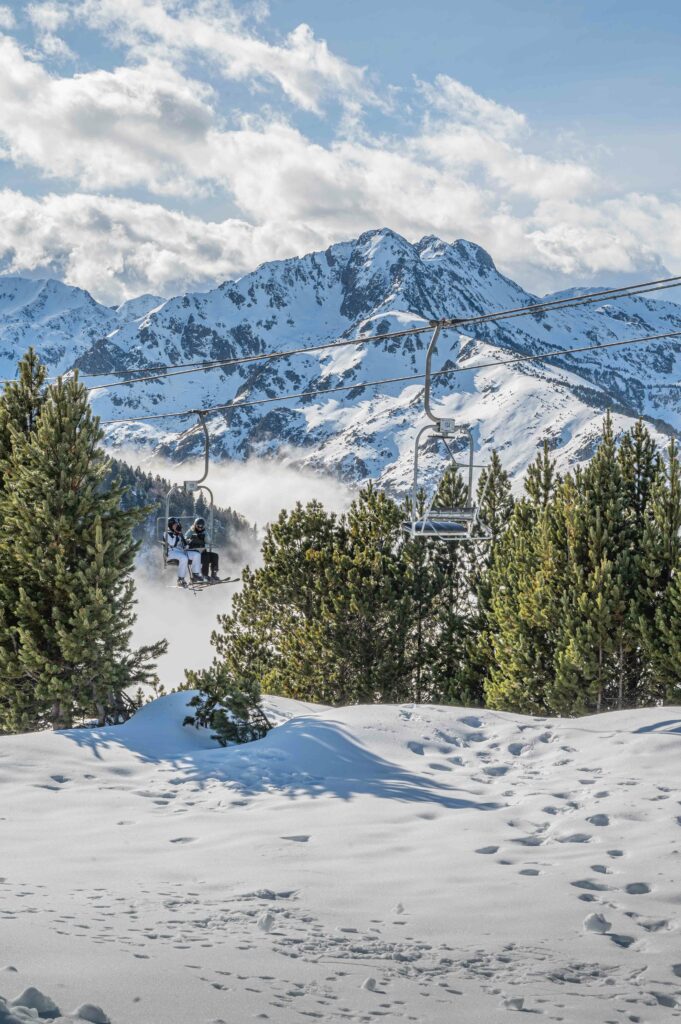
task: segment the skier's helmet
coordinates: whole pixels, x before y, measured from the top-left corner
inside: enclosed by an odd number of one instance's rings
[[[194,525],[195,529],[202,531],[205,529],[205,520],[200,517],[195,520]]]
[[[177,526],[181,526],[181,523],[179,519],[175,517],[170,517],[167,522],[167,526],[170,531]]]

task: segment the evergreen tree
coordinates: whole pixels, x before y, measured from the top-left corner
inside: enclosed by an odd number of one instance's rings
[[[471,600],[471,582],[474,563],[470,542],[452,542],[434,541],[432,555],[432,588],[434,592],[431,615],[429,653],[430,699],[465,706],[481,704],[483,687],[468,669],[467,654],[471,644],[474,610]],[[470,503],[466,485],[458,468],[451,465],[442,477],[433,503],[435,508],[460,507]],[[488,486],[489,495],[497,495],[497,488]]]
[[[433,688],[431,620],[433,603],[436,595],[436,582],[433,567],[434,550],[438,542],[425,537],[407,537],[403,538],[400,553],[403,575],[403,598],[408,622],[407,653],[410,699],[418,703],[429,699]],[[417,517],[421,518],[425,514],[426,496],[422,490],[418,496]],[[411,499],[405,503],[404,519],[412,519]]]
[[[398,540],[401,530],[402,515],[399,507],[382,492],[370,485],[361,491],[348,512],[334,544],[333,558],[326,571],[324,592],[321,596],[321,617],[310,637],[312,649],[316,650],[334,702],[345,703],[395,702],[409,699],[408,621],[405,613],[404,586],[404,565],[400,558]]]
[[[17,380],[6,383],[0,399],[0,488],[2,487],[5,470],[5,464],[12,454],[12,431],[28,436],[35,427],[45,398],[46,369],[33,349],[29,349],[18,365]]]
[[[548,711],[546,690],[553,677],[555,602],[555,587],[558,574],[558,554],[553,541],[553,524],[549,509],[538,512],[528,500],[517,502],[507,529],[496,547],[489,573],[489,595],[485,638],[490,652],[488,670],[485,682],[485,694],[488,705],[496,708],[530,714],[543,714]]]
[[[45,398],[46,370],[33,349],[29,349],[18,365],[17,380],[7,383],[0,398],[0,498],[2,493],[13,445],[13,431],[17,436],[26,437],[34,430]],[[33,687],[25,679],[22,684],[10,686],[7,681],[0,680],[0,731],[29,728],[36,715]],[[0,644],[8,642],[10,627],[16,625],[15,612],[18,595],[15,581],[8,577],[0,606]],[[5,532],[4,521],[0,518],[0,534]],[[8,645],[6,653],[10,657],[13,649]],[[0,499],[0,517],[2,516],[2,503]]]
[[[639,627],[646,668],[643,698],[645,703],[669,702],[678,703],[681,698],[681,469],[676,442],[672,438],[668,454],[668,466],[661,470],[651,490],[650,499],[645,509],[645,517],[641,548],[641,563],[644,571],[637,605]]]
[[[481,520],[491,531],[491,540],[468,547],[468,587],[471,593],[471,608],[469,614],[465,654],[459,687],[460,703],[481,706],[485,703],[485,689],[491,666],[492,651],[489,628],[490,594],[490,571],[497,543],[506,529],[511,518],[515,504],[511,491],[510,480],[496,451],[493,451],[489,466],[482,470],[477,485],[477,500]]]
[[[200,689],[200,693],[191,698],[188,705],[194,709],[194,713],[186,716],[182,724],[210,728],[213,732],[213,736],[223,747],[230,743],[245,743],[262,738],[273,727],[262,705],[260,689],[256,681],[252,680],[236,685],[223,664],[214,663],[209,669],[198,672],[187,671],[187,686]]]
[[[234,596],[230,613],[218,617],[218,625],[211,638],[216,654],[210,671],[191,678],[204,690],[206,703],[198,705],[200,714],[209,714],[216,706],[230,704],[233,694],[242,691],[258,695],[260,690],[303,699],[323,701],[328,697],[319,665],[320,660],[308,640],[308,634],[319,613],[320,600],[326,584],[326,568],[331,561],[337,528],[336,517],[326,511],[319,502],[314,501],[303,507],[299,502],[292,511],[282,510],[276,522],[267,527],[262,548],[262,566],[255,570],[247,568],[242,573],[242,591]]]
[[[12,619],[5,615],[0,625],[0,684],[11,707],[5,709],[5,727],[70,726],[77,716],[96,716],[100,723],[124,718],[127,708],[126,688],[154,679],[152,660],[167,648],[163,642],[131,652],[130,641],[134,617],[134,586],[131,575],[136,547],[130,534],[141,513],[120,509],[121,490],[102,491],[101,485],[108,463],[99,444],[103,435],[97,418],[91,412],[86,389],[74,378],[51,385],[34,428],[27,434],[10,423],[11,453],[5,464],[5,488],[0,497],[0,558],[8,570],[0,579],[0,607],[12,610]],[[17,693],[23,695],[16,706],[12,699]],[[24,696],[30,691],[28,712]]]
[[[554,498],[556,487],[560,481],[555,469],[555,460],[550,458],[547,439],[543,441],[542,450],[534,461],[528,468],[524,482],[524,488],[528,499],[536,509],[546,509]]]
[[[514,505],[508,473],[504,470],[498,453],[495,449],[492,454],[489,466],[481,470],[477,491],[480,515],[480,520],[491,530],[492,547],[508,524]]]
[[[584,713],[639,702],[636,693],[642,672],[636,610],[641,570],[639,550],[643,517],[656,465],[655,454],[640,423],[624,440],[618,452],[611,417],[605,417],[600,446],[585,470],[575,474],[576,487],[570,507],[564,504],[567,557],[563,599],[562,638],[557,648],[555,685],[550,698],[552,708],[559,713]]]

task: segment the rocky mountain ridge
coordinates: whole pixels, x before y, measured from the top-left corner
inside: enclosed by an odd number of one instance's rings
[[[84,373],[204,360],[226,359],[421,326],[432,318],[470,315],[530,304],[538,299],[498,272],[489,253],[464,239],[450,244],[430,235],[414,244],[385,228],[299,258],[267,263],[236,281],[226,281],[211,291],[174,297],[142,296],[114,309],[98,304],[87,292],[53,281],[0,277],[0,370],[9,377],[27,344],[33,343],[55,374],[76,366]],[[476,330],[443,332],[433,369],[459,367],[463,372],[435,381],[434,396],[438,410],[472,426],[481,464],[497,447],[508,470],[517,480],[545,438],[550,442],[562,469],[590,455],[606,408],[623,428],[639,415],[647,419],[663,444],[681,429],[680,344],[670,340],[554,358],[549,362],[475,368],[499,359],[681,330],[681,307],[660,294],[656,299],[640,296],[481,325]],[[275,456],[358,482],[372,476],[398,492],[409,486],[414,433],[424,421],[420,381],[366,387],[366,380],[423,373],[428,333],[274,360],[227,367],[93,392],[94,407],[104,420],[219,405],[341,385],[353,387],[349,391],[222,412],[210,416],[212,455],[218,459]],[[199,433],[183,434],[192,419],[106,425],[108,443],[114,450],[137,447],[140,461],[153,450],[183,461],[201,451]],[[434,448],[425,454],[425,472],[434,473],[443,461]],[[89,385],[116,378],[88,378]]]

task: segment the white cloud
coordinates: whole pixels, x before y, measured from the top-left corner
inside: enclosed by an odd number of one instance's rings
[[[472,125],[498,138],[512,138],[528,129],[525,116],[511,108],[497,103],[476,93],[473,89],[447,75],[438,74],[433,83],[418,81],[417,85],[432,111],[441,113],[459,125]]]
[[[16,23],[14,15],[11,9],[4,5],[0,5],[0,30],[10,30],[14,28]]]
[[[365,72],[332,53],[324,40],[317,39],[308,25],[300,24],[278,45],[264,41],[247,28],[243,11],[239,11],[227,0],[196,0],[179,4],[161,0],[84,0],[75,7],[77,14],[91,26],[111,34],[137,58],[147,59],[151,47],[158,57],[172,60],[198,56],[211,63],[211,69],[232,80],[252,82],[272,82],[279,86],[288,99],[303,110],[320,113],[324,103],[332,99],[351,104],[378,101],[366,81]],[[257,5],[246,12],[262,19],[263,9]]]
[[[69,75],[52,73],[8,36],[0,36],[0,157],[78,189],[73,194],[32,199],[13,191],[0,196],[0,266],[17,272],[43,270],[90,289],[98,297],[116,302],[143,291],[170,293],[243,273],[264,260],[296,255],[386,224],[411,239],[435,232],[448,239],[465,236],[487,247],[504,270],[531,287],[548,287],[609,272],[634,273],[644,268],[681,265],[681,204],[643,195],[620,194],[612,182],[603,182],[586,161],[536,153],[525,116],[444,75],[417,85],[417,105],[411,105],[409,131],[395,113],[392,132],[373,138],[347,115],[361,108],[364,75],[337,57],[303,25],[277,46],[254,36],[254,18],[265,16],[262,4],[237,11],[225,0],[173,4],[156,0],[85,0],[77,5],[35,4],[31,9],[35,25],[47,32],[61,27],[67,14],[113,34],[145,59],[115,68]],[[345,117],[328,143],[315,142],[282,113],[270,110],[225,122],[220,113],[220,96],[194,61],[191,75],[182,62],[187,54],[200,55],[227,76],[257,83],[271,79],[304,110],[318,110],[334,90],[345,98]],[[208,221],[119,194],[134,188],[161,197],[201,196],[209,208],[212,197],[229,201],[237,213],[232,219]]]
[[[167,64],[155,61],[141,68],[127,67],[62,77],[50,74],[40,63],[27,57],[14,40],[0,37],[0,103],[5,114],[0,129],[8,157],[18,165],[33,166],[49,177],[74,180],[90,189],[120,188],[141,184],[158,193],[171,192],[179,194],[200,191],[209,129],[214,120],[210,87],[184,77]]]
[[[224,278],[239,274],[268,258],[283,258],[320,246],[323,240],[303,225],[297,230],[272,224],[257,228],[237,219],[215,224],[166,209],[159,205],[112,197],[73,193],[65,197],[52,194],[37,200],[14,191],[0,191],[0,267],[3,273],[41,273],[88,289],[99,301],[117,303],[145,292],[172,294],[190,287],[207,287]]]
[[[36,31],[36,39],[39,50],[44,55],[54,59],[61,60],[73,59],[75,55],[65,41],[56,34],[58,30],[67,24],[71,16],[70,10],[66,5],[53,2],[49,0],[47,2],[28,4],[26,9],[28,17]]]
[[[50,2],[28,4],[26,9],[29,19],[40,32],[53,33],[57,31],[67,23],[70,17],[70,12],[67,6]]]

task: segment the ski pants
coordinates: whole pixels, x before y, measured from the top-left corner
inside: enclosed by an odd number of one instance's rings
[[[204,576],[213,575],[217,575],[219,558],[217,553],[204,550],[201,553],[201,560],[202,572]]]
[[[179,579],[183,579],[186,574],[188,565],[190,564],[192,574],[201,574],[201,561],[200,552],[192,550],[187,551],[175,550],[170,553],[172,558],[178,558],[177,574]]]

